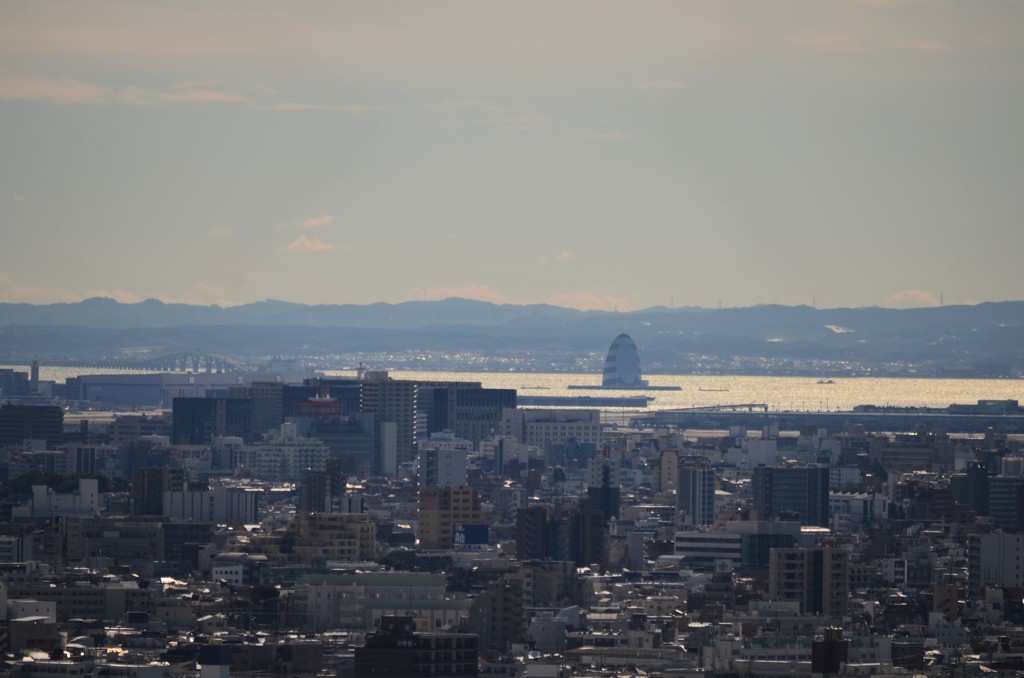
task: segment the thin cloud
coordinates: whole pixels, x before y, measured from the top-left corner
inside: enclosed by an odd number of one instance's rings
[[[62,288],[14,284],[0,292],[0,301],[16,303],[46,304],[55,303],[75,303],[88,298],[99,297],[113,299],[122,303],[136,303],[142,301],[143,297],[135,293],[119,289],[79,289],[71,290]],[[0,283],[6,283],[11,281],[10,275],[0,275]]]
[[[10,281],[11,277],[9,273],[4,272],[0,272],[0,283],[6,283]]]
[[[921,290],[913,289],[897,292],[886,298],[883,306],[890,308],[909,308],[936,307],[940,305],[939,299],[932,294]]]
[[[71,105],[98,105],[104,103],[109,95],[109,89],[98,84],[83,82],[69,77],[53,78],[42,76],[17,76],[0,72],[0,100]]]
[[[33,286],[19,284],[15,284],[0,292],[0,299],[7,302],[42,304],[81,300],[77,297],[66,290],[58,288]]]
[[[13,201],[19,203],[23,202],[27,199],[24,195],[16,193],[15,192],[12,196]]]
[[[209,229],[207,233],[211,237],[224,237],[232,235],[235,232],[230,227],[222,226],[216,226]]]
[[[574,260],[576,258],[576,254],[574,252],[566,250],[559,253],[556,257],[557,260],[563,262]]]
[[[928,40],[900,40],[895,43],[896,49],[907,51],[934,53],[942,53],[950,51],[950,46],[946,43]]]
[[[157,96],[162,101],[173,103],[223,104],[238,104],[251,105],[252,101],[245,96],[210,88],[189,88]]]
[[[468,98],[454,98],[444,99],[437,102],[427,104],[423,107],[430,112],[442,112],[448,110],[467,110],[491,114],[500,114],[510,111],[507,107],[499,104],[479,99],[466,97]]]
[[[629,139],[629,136],[624,133],[616,132],[607,132],[603,133],[598,133],[589,135],[584,138],[587,140],[597,142],[614,142],[623,141]]]
[[[250,85],[246,88],[256,96],[261,97],[270,97],[277,96],[278,94],[277,90],[270,86],[260,83]]]
[[[497,103],[469,97],[463,98],[445,99],[423,105],[424,110],[433,114],[475,118],[474,123],[487,127],[512,131],[533,131],[546,127],[550,122],[548,118],[532,111],[507,106]]]
[[[173,104],[218,105],[237,105],[278,112],[305,111],[337,111],[360,115],[378,112],[386,109],[362,104],[337,105],[303,102],[258,103],[248,96],[218,87],[218,83],[206,79],[180,82],[161,89],[148,89],[132,85],[110,86],[64,77],[53,77],[38,75],[15,75],[0,71],[0,101],[15,101],[69,105],[100,105],[153,106]],[[258,85],[250,88],[259,96],[264,97],[275,95],[273,89]]]
[[[581,310],[628,311],[636,310],[634,304],[629,300],[620,296],[605,293],[599,290],[591,289],[583,289],[564,292],[553,295],[546,302],[556,306],[575,308]]]
[[[519,131],[532,131],[540,129],[546,126],[548,122],[547,118],[539,115],[527,114],[523,115],[496,118],[485,121],[484,125],[490,127],[506,130]]]
[[[328,243],[322,241],[318,238],[311,238],[303,234],[289,244],[284,248],[288,252],[295,253],[318,252],[323,252],[335,250],[338,246],[336,244]]]
[[[189,294],[182,298],[177,300],[177,303],[182,303],[196,305],[214,305],[225,307],[236,305],[236,303],[226,297],[226,292],[222,287],[208,283],[201,282],[195,284]]]
[[[309,218],[297,225],[302,228],[320,228],[329,226],[333,223],[334,217],[330,214],[324,214]]]
[[[279,112],[333,111],[349,113],[356,115],[365,115],[373,113],[379,113],[387,110],[386,108],[366,105],[353,104],[349,105],[339,105],[293,102],[283,102],[258,107],[264,110]]]
[[[684,89],[688,86],[685,83],[676,81],[644,81],[637,84],[637,88],[643,90],[664,90],[668,91]]]
[[[820,32],[806,32],[793,36],[789,41],[790,46],[800,49],[812,51],[848,53],[862,52],[862,45],[856,40],[850,36],[838,33]]]

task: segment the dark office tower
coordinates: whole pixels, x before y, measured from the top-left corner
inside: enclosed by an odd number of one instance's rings
[[[30,393],[34,395],[39,394],[39,364],[37,360],[33,360],[30,367]]]
[[[799,521],[803,525],[828,526],[829,522],[828,499],[829,471],[827,467],[808,466],[802,467],[771,467],[759,466],[754,469],[752,486],[753,490],[754,506],[758,513],[759,520],[772,520],[780,517]]]
[[[301,513],[330,513],[331,499],[330,477],[326,472],[306,470],[299,488],[299,495],[298,508]]]
[[[172,443],[178,445],[212,444],[217,436],[217,402],[214,398],[196,397],[178,397],[173,400],[172,415]]]
[[[361,391],[361,382],[355,379],[332,377],[317,377],[304,380],[304,386],[290,386],[285,389],[285,416],[303,416],[299,410],[301,405],[313,397],[321,398],[329,397],[338,403],[341,414],[345,416],[352,415],[360,411]],[[303,392],[307,393],[304,397],[300,397]]]
[[[456,402],[454,427],[450,427],[456,437],[469,440],[475,445],[499,431],[502,419],[502,410],[516,408],[517,394],[516,389],[458,388],[454,392]]]
[[[529,506],[517,510],[516,517],[516,533],[517,557],[518,561],[535,560],[541,560],[555,556],[552,547],[552,536],[549,531],[549,520],[547,506]]]
[[[848,641],[842,639],[842,629],[838,627],[825,627],[823,639],[812,641],[812,649],[811,670],[812,674],[839,674],[842,665],[848,661]]]
[[[386,371],[367,373],[361,385],[361,412],[374,414],[377,428],[376,442],[377,446],[376,456],[379,461],[384,455],[384,450],[380,449],[385,440],[380,431],[385,424],[394,423],[396,431],[396,461],[398,465],[414,460],[417,404],[417,383],[413,381],[397,381],[391,379]]]
[[[411,617],[381,617],[380,630],[368,636],[364,647],[354,649],[354,678],[422,678],[427,675],[436,678],[476,678],[478,674],[478,636],[474,634],[436,633],[419,633],[415,631],[415,623]]]
[[[708,525],[714,523],[715,515],[715,487],[716,479],[714,471],[706,461],[694,461],[685,462],[678,470],[677,489],[677,507],[679,511],[685,514],[687,522],[694,525]]]
[[[771,550],[769,562],[769,596],[772,601],[799,601],[802,614],[821,614],[827,616],[840,616],[845,613],[850,590],[850,550],[828,546],[807,549],[797,548],[779,548]]]
[[[0,369],[0,397],[11,399],[29,395],[29,387],[28,374],[23,372],[18,372],[8,368]]]
[[[595,510],[599,511],[608,519],[614,518],[618,519],[620,506],[620,488],[618,484],[618,464],[602,458],[593,458],[588,467],[588,479],[587,496]]]
[[[573,561],[577,566],[587,566],[593,564],[604,565],[606,558],[607,548],[607,535],[605,527],[605,515],[600,511],[596,510],[589,499],[582,499],[577,508],[570,512],[568,519],[568,559]]]
[[[306,437],[319,439],[327,446],[330,452],[328,463],[335,462],[337,471],[365,477],[375,472],[376,430],[374,414],[356,413],[344,417],[329,419],[314,419],[311,423]]]
[[[132,482],[131,493],[135,515],[163,515],[163,500],[164,492],[182,492],[185,488],[184,471],[180,469],[151,467],[135,469],[132,474]]]
[[[26,439],[46,440],[47,447],[54,447],[63,443],[63,411],[59,406],[43,405],[7,405],[0,406],[0,449],[12,446],[21,446]]]
[[[430,434],[445,431],[454,432],[457,417],[456,406],[457,402],[455,391],[462,389],[480,390],[482,386],[481,382],[416,380],[417,388],[417,414],[425,420],[425,429],[419,432],[421,437],[426,437]]]
[[[251,428],[253,437],[257,439],[268,432],[277,432],[284,421],[284,394],[285,384],[278,382],[254,382],[247,386],[233,387],[229,389],[229,398],[239,398],[251,400]]]
[[[228,436],[239,437],[248,442],[252,439],[252,402],[247,398],[225,398],[179,397],[174,399],[173,405],[172,442],[179,445],[212,445],[218,437]]]
[[[1021,496],[1024,492],[1024,477],[996,475],[988,478],[988,515],[996,526],[1008,532],[1018,531],[1022,515],[1019,510]]]
[[[219,399],[218,412],[218,436],[225,436],[240,437],[246,442],[251,442],[254,438],[252,423],[252,401],[247,398],[230,398],[224,399]]]
[[[484,651],[507,652],[512,643],[521,641],[524,631],[524,605],[522,588],[519,582],[512,583],[502,578],[488,586],[473,600],[470,610],[468,628],[479,635],[479,648]]]
[[[979,516],[988,516],[990,512],[989,501],[989,480],[988,465],[983,462],[970,462],[966,469],[966,478],[967,504],[973,508]]]

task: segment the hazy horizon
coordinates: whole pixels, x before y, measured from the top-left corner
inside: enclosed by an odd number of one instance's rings
[[[923,307],[1024,299],[1018,259],[1024,248],[1024,134],[1024,2],[933,0],[761,0],[621,3],[311,2],[64,2],[40,0],[0,5],[0,229],[0,301],[42,304],[94,297],[231,307],[271,298],[306,304],[370,304],[460,297],[494,302],[622,311],[654,307],[740,308],[768,304],[824,308]]]
[[[746,306],[676,306],[656,305],[639,308],[621,309],[590,309],[540,302],[505,302],[454,296],[431,299],[411,299],[394,302],[382,301],[371,301],[363,303],[342,302],[338,303],[329,302],[317,304],[273,298],[266,298],[232,304],[196,303],[185,301],[169,301],[153,297],[135,300],[123,300],[108,296],[90,296],[78,300],[35,303],[31,302],[16,302],[0,301],[0,304],[22,303],[34,306],[45,306],[57,304],[76,304],[95,300],[108,301],[129,305],[151,302],[156,302],[168,305],[187,305],[199,307],[228,309],[264,303],[277,303],[307,306],[371,306],[379,304],[392,305],[431,302],[446,302],[465,301],[499,305],[520,306],[543,305],[570,310],[614,312],[630,313],[654,310],[693,310],[702,311],[725,310],[741,310],[763,307],[779,306],[791,308],[805,307],[820,311],[865,310],[871,309],[916,310],[942,307],[937,304],[924,306],[905,306],[894,308],[881,305],[867,306],[844,306],[824,307],[807,304],[791,304],[759,303]],[[976,306],[993,303],[1011,303],[1024,302],[1024,299],[1008,299],[1000,301],[983,301],[959,304],[944,304],[944,306]]]

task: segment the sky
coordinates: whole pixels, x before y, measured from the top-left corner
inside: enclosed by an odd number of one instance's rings
[[[311,304],[394,302],[452,297],[618,310],[663,306],[738,307],[765,304],[900,308],[1024,299],[1024,0],[782,0],[427,2],[5,0],[0,5],[0,301],[46,303],[104,295],[127,303],[153,297],[169,302],[234,305],[271,298]]]

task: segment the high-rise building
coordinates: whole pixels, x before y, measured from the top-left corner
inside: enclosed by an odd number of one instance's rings
[[[262,435],[270,431],[277,431],[284,422],[284,394],[285,384],[281,382],[257,382],[244,386],[233,387],[229,389],[229,397],[247,399],[251,402],[251,430],[254,438],[258,439]]]
[[[555,556],[552,542],[552,536],[549,527],[549,514],[548,507],[540,505],[519,508],[516,513],[516,531],[517,559],[521,561],[532,560],[541,560]]]
[[[361,387],[360,408],[362,412],[374,414],[378,430],[375,442],[377,446],[376,455],[377,467],[374,472],[390,475],[395,472],[386,464],[388,435],[385,425],[389,423],[394,425],[395,462],[399,465],[413,460],[415,455],[417,411],[417,381],[392,380],[386,371],[372,371],[367,373]]]
[[[429,487],[420,489],[418,506],[419,544],[421,549],[450,549],[454,547],[455,526],[459,524],[468,525],[486,524],[486,517],[482,509],[480,496],[475,487],[468,485],[450,487]]]
[[[715,491],[716,479],[715,472],[705,458],[687,458],[679,461],[677,487],[677,509],[685,515],[686,522],[695,525],[706,525],[713,524],[715,519]]]
[[[512,389],[456,388],[447,390],[448,398],[454,398],[453,419],[446,428],[454,433],[459,438],[470,440],[476,445],[481,441],[498,433],[501,429],[503,409],[516,409],[517,391]]]
[[[52,405],[25,405],[7,404],[0,407],[0,449],[15,446],[20,446],[27,440],[45,440],[47,447],[55,447],[63,442],[63,411],[61,407]]]
[[[779,518],[799,521],[802,525],[829,526],[829,468],[824,466],[776,467],[759,466],[754,469],[752,484],[754,504],[759,520],[773,520]]]
[[[473,601],[467,626],[478,635],[480,649],[505,652],[509,649],[511,643],[520,641],[525,630],[524,619],[523,593],[520,583],[501,578],[484,589]]]
[[[604,514],[594,506],[590,499],[582,499],[574,510],[570,511],[566,520],[568,553],[566,558],[575,562],[577,566],[588,566],[592,564],[603,565],[607,559],[607,533]]]
[[[133,469],[131,492],[134,515],[163,515],[163,500],[165,492],[182,492],[185,488],[184,472],[181,468],[175,469],[163,467],[148,467]]]
[[[623,333],[617,336],[610,347],[604,363],[602,384],[603,388],[642,388],[648,383],[641,378],[640,362],[636,344],[628,334]]]
[[[984,587],[993,586],[1005,588],[1024,588],[1024,534],[1015,534],[998,533],[994,534],[976,534],[968,536],[968,587],[970,595],[977,596]]]
[[[172,409],[172,443],[179,445],[212,445],[218,437],[239,437],[248,442],[252,440],[251,418],[252,412],[252,401],[247,398],[178,397],[174,399]]]
[[[594,457],[588,461],[586,481],[587,485],[587,495],[596,510],[604,514],[606,520],[619,517],[621,496],[620,481],[621,465],[618,460],[605,457]]]
[[[771,550],[769,561],[769,595],[772,601],[799,601],[803,614],[820,614],[826,616],[839,616],[845,613],[850,590],[850,553],[847,549],[826,546],[815,548],[777,548]]]
[[[465,485],[467,481],[467,454],[465,450],[455,449],[443,449],[436,447],[430,447],[419,452],[419,477],[420,487],[445,487]]]
[[[0,370],[0,397],[7,399],[12,399],[30,395],[30,386],[27,372],[18,372],[9,368],[4,368]]]

